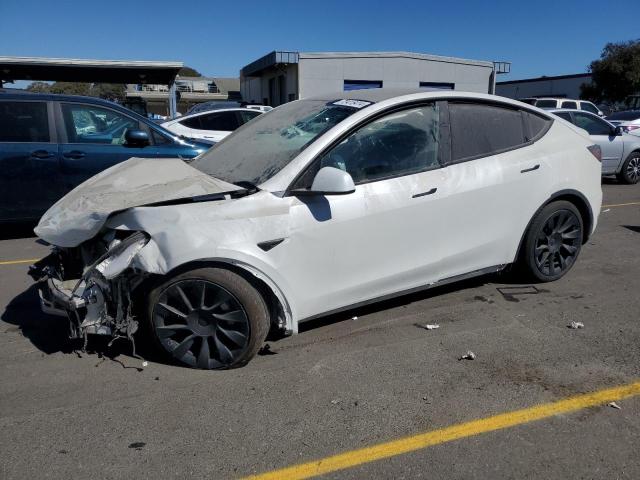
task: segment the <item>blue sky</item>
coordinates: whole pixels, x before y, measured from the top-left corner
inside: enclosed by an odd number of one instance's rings
[[[512,73],[501,80],[584,72],[591,60],[598,57],[605,43],[640,38],[637,15],[624,14],[625,7],[611,9],[615,2],[585,0],[527,1],[393,1],[329,0],[313,1],[244,0],[240,2],[188,0],[122,1],[0,0],[0,55],[146,60],[177,60],[195,68],[205,75],[220,76],[237,76],[241,67],[272,50],[325,51],[410,51],[485,60],[512,61]]]

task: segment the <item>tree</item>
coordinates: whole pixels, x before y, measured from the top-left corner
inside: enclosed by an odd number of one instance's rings
[[[91,83],[69,82],[57,82],[50,84],[43,82],[34,82],[25,89],[35,93],[46,93],[91,96],[119,102],[122,102],[126,96],[126,88],[124,84]]]
[[[640,39],[623,42],[606,44],[599,59],[591,62],[589,69],[592,74],[592,85],[587,84],[582,86],[581,97],[599,101],[605,100],[612,102],[622,101],[629,95],[640,93]]]
[[[186,77],[200,77],[202,76],[199,72],[192,68],[187,66],[185,66],[179,70],[178,75]]]

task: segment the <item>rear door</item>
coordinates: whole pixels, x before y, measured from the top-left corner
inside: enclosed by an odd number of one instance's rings
[[[149,147],[130,147],[125,144],[125,134],[128,129],[149,131],[136,119],[108,107],[90,104],[60,102],[58,116],[61,126],[59,133],[61,137],[60,154],[61,170],[64,180],[64,188],[68,191],[94,175],[116,164],[124,161],[132,157],[146,157],[150,151]]]
[[[451,158],[443,170],[444,180],[439,210],[448,214],[447,239],[443,246],[443,276],[450,277],[512,262],[521,236],[534,212],[548,198],[550,169],[539,157],[533,142],[548,129],[551,122],[543,117],[507,105],[466,101],[449,101],[451,137]]]
[[[62,196],[58,148],[53,121],[52,103],[36,100],[0,100],[0,220],[18,220],[39,218],[50,206]]]
[[[616,173],[623,157],[624,149],[623,136],[613,134],[611,125],[597,116],[592,114],[580,112],[573,112],[574,121],[575,125],[587,131],[593,141],[601,147],[602,153],[602,167],[603,173]]]

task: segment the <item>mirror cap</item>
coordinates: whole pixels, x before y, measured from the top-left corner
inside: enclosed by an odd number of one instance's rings
[[[355,184],[350,174],[343,170],[333,167],[326,166],[320,169],[314,179],[310,191],[312,192],[324,194],[347,194],[355,192]]]
[[[126,144],[133,145],[147,145],[151,142],[149,140],[149,136],[145,131],[139,130],[134,130],[130,129],[125,132],[125,140]]]

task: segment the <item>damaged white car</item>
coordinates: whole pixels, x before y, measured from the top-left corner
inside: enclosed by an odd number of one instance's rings
[[[46,213],[34,231],[53,246],[53,253],[33,267],[32,274],[39,281],[43,310],[69,316],[72,337],[85,338],[90,334],[131,337],[140,324],[165,352],[186,365],[207,369],[242,366],[255,355],[270,330],[296,334],[299,322],[373,301],[501,269],[515,262],[540,282],[558,279],[572,267],[583,245],[594,230],[601,205],[600,152],[583,131],[530,105],[494,96],[453,92],[400,93],[382,89],[347,93],[288,103],[254,120],[194,160],[166,159],[133,159],[110,168],[73,190]]]

